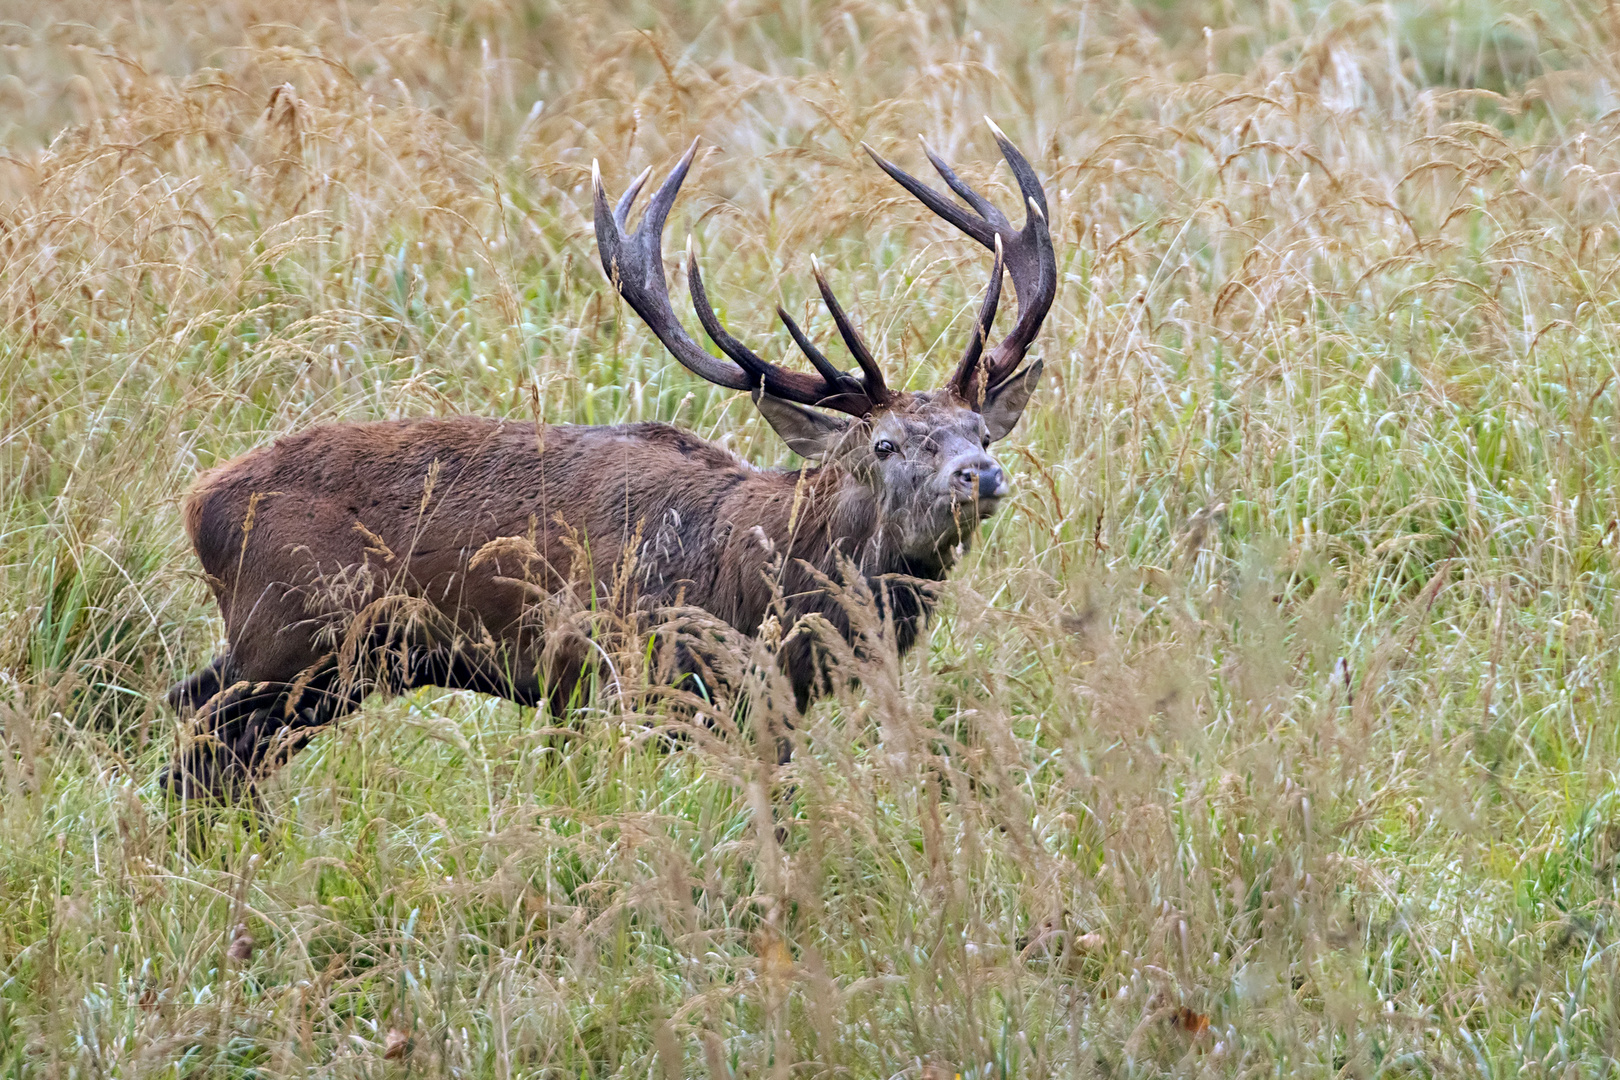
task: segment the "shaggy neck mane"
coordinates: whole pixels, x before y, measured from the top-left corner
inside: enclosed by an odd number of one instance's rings
[[[782,575],[789,609],[794,616],[817,612],[848,634],[848,615],[801,564],[800,559],[836,582],[842,577],[841,558],[855,564],[870,589],[881,616],[893,619],[897,647],[903,652],[910,648],[934,604],[935,592],[926,582],[942,581],[950,569],[953,553],[948,546],[931,559],[908,555],[900,549],[901,530],[886,517],[878,496],[840,463],[829,464],[778,474],[785,496],[763,527],[778,551],[786,551],[789,558]]]
[[[790,539],[788,518],[780,521],[781,532],[772,538],[781,549],[791,540],[793,556],[809,561],[824,572],[836,574],[839,556],[852,561],[866,578],[895,574],[941,581],[949,571],[952,560],[949,547],[932,559],[906,555],[900,548],[901,531],[892,519],[887,520],[879,497],[841,464],[833,463],[782,474],[784,484],[798,502],[797,514],[788,515],[793,519]]]

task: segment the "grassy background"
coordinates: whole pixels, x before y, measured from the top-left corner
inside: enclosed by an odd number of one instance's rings
[[[1620,323],[1620,15],[1569,3],[1152,3],[626,2],[5,2],[0,4],[0,958],[0,1070],[7,1076],[363,1075],[828,1077],[1609,1075],[1620,1041],[1617,959],[1620,448],[1615,332]],[[1021,485],[952,582],[928,649],[863,665],[864,693],[817,706],[783,775],[744,730],[665,754],[647,744],[635,698],[599,697],[579,733],[493,700],[431,691],[372,705],[307,750],[271,785],[266,833],[230,814],[174,821],[152,779],[178,735],[160,690],[211,654],[221,631],[178,523],[178,497],[201,468],[321,420],[471,411],[583,422],[674,419],[764,465],[788,459],[743,398],[700,384],[613,302],[595,262],[587,185],[593,157],[614,189],[700,135],[712,147],[673,217],[672,239],[692,230],[729,325],[779,354],[772,305],[808,310],[808,255],[818,252],[901,383],[931,385],[958,351],[988,260],[905,198],[855,149],[862,138],[919,172],[918,131],[1006,204],[984,113],[1023,146],[1048,182],[1062,284],[1040,343],[1048,381],[1003,453]],[[793,784],[782,843],[770,826],[771,791]]]

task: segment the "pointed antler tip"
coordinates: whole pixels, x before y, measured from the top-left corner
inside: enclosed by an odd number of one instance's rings
[[[987,115],[983,119],[990,129],[994,137],[999,141],[1008,141],[1005,134],[992,118]]]
[[[1028,196],[1026,201],[1030,215],[1036,220],[1045,224],[1046,218],[1033,196]]]

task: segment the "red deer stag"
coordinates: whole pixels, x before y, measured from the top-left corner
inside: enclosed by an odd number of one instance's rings
[[[785,625],[814,612],[848,636],[850,620],[824,586],[851,566],[871,584],[900,651],[913,644],[932,601],[928,582],[939,581],[1010,487],[988,447],[1014,428],[1040,378],[1041,360],[1019,368],[1055,297],[1056,270],[1043,188],[1023,155],[991,125],[1027,206],[1020,230],[925,145],[929,160],[966,208],[866,149],[879,167],[939,216],[995,254],[990,280],[964,353],[946,387],[921,393],[893,389],[817,267],[816,285],[861,374],[836,369],[783,309],[777,312],[815,374],[768,363],[726,331],[710,306],[694,256],[686,257],[692,301],[704,330],[729,361],[706,352],[683,328],[672,308],[662,258],[660,233],[698,148],[695,141],[653,197],[637,228],[627,232],[627,217],[649,174],[643,172],[611,210],[598,173],[594,179],[594,219],[601,261],[614,287],[682,365],[713,384],[745,392],[794,452],[821,463],[801,471],[760,470],[723,449],[669,425],[555,426],[470,416],[321,426],[277,440],[204,474],[184,504],[184,523],[224,616],[228,649],[168,692],[177,710],[198,710],[190,736],[165,775],[171,789],[199,796],[242,791],[373,691],[396,692],[423,685],[470,689],[563,710],[592,668],[588,643],[558,648],[545,632],[545,593],[580,582],[600,598],[636,544],[640,611],[678,604],[701,609],[746,635],[775,613]],[[826,684],[813,634],[797,634],[782,649],[781,664],[802,709]],[[1005,265],[1021,308],[1011,333],[986,350]]]

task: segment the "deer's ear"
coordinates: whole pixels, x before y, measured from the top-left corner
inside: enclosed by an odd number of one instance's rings
[[[1005,437],[1016,425],[1034,391],[1038,387],[1044,364],[1038,358],[1022,372],[1012,377],[988,395],[981,410],[989,441],[993,442]]]
[[[761,414],[794,452],[805,458],[819,457],[833,450],[848,432],[854,421],[849,419],[837,418],[799,405],[757,389],[753,393],[753,399]]]

